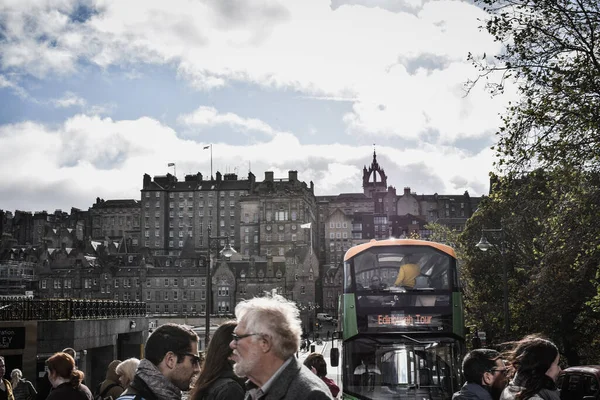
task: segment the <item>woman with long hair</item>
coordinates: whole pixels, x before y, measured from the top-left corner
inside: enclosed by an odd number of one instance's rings
[[[537,335],[529,335],[513,344],[513,348],[505,355],[515,374],[512,380],[502,393],[501,400],[560,400],[560,396],[556,386],[556,381],[561,370],[559,365],[560,355],[558,349],[554,343]]]
[[[48,369],[48,378],[53,388],[46,400],[93,400],[91,392],[82,382],[84,378],[84,373],[76,368],[74,358],[70,355],[63,352],[57,352],[45,362]]]
[[[245,390],[241,381],[233,372],[233,362],[231,361],[232,349],[228,346],[232,339],[232,335],[234,330],[237,325],[236,321],[229,321],[222,324],[218,327],[209,343],[202,368],[194,386],[190,399],[195,400],[244,400]]]
[[[37,393],[31,382],[23,378],[22,371],[19,369],[13,369],[11,372],[11,383],[14,396],[15,400],[36,400]]]
[[[140,362],[140,360],[136,358],[130,358],[126,360],[119,363],[116,368],[116,372],[118,376],[118,379],[123,389],[127,390],[134,378],[136,370]]]

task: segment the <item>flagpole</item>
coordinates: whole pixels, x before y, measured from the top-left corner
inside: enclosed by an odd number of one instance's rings
[[[213,147],[211,142],[210,146],[211,158],[211,179],[213,179],[213,162],[212,147]]]

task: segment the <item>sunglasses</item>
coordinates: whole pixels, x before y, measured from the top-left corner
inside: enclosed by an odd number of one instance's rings
[[[202,360],[201,357],[196,354],[188,353],[181,353],[178,355],[185,356],[183,357],[188,356],[191,358],[192,365],[200,365]]]
[[[236,344],[241,340],[248,337],[253,336],[259,336],[262,334],[256,333],[252,333],[239,335],[235,333],[232,333],[232,337]]]

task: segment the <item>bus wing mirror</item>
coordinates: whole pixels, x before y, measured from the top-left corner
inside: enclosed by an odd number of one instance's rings
[[[330,351],[330,363],[332,367],[338,367],[339,363],[339,348],[332,348]]]

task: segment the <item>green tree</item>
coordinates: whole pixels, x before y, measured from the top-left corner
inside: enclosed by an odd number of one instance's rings
[[[592,304],[596,293],[596,276],[600,259],[596,237],[600,229],[592,228],[589,219],[600,211],[600,183],[596,174],[583,174],[565,171],[544,172],[537,169],[522,179],[501,178],[496,182],[491,195],[482,202],[459,239],[463,254],[461,273],[463,280],[468,323],[479,326],[487,332],[491,342],[497,343],[535,332],[546,334],[558,344],[571,365],[579,364],[583,359],[592,362],[600,353],[595,331],[599,328],[598,315]],[[475,247],[483,228],[500,228],[504,231],[504,252],[490,251],[484,253]],[[503,334],[503,261],[507,265],[511,327],[509,335]],[[498,238],[488,237],[491,242],[499,246]]]
[[[502,170],[520,172],[543,166],[548,168],[568,165],[597,170],[600,151],[600,4],[597,0],[477,0],[491,16],[485,23],[485,28],[496,40],[504,45],[505,52],[494,57],[481,57],[471,54],[470,58],[480,70],[479,78],[469,82],[469,87],[484,78],[494,94],[503,93],[507,80],[516,82],[521,99],[510,106],[504,116],[503,125],[498,132],[499,141],[496,147],[498,158],[497,166]]]
[[[513,337],[537,331],[547,335],[557,342],[572,365],[583,361],[594,362],[600,354],[600,348],[595,333],[598,329],[600,244],[600,226],[597,222],[600,200],[600,49],[600,3],[596,0],[476,0],[491,14],[484,27],[504,48],[503,53],[491,58],[469,55],[480,71],[480,77],[469,83],[470,87],[483,79],[494,94],[502,94],[508,81],[517,84],[519,99],[506,110],[498,135],[496,168],[502,175],[489,198],[471,220],[461,238],[466,243],[474,240],[475,231],[490,223],[502,225],[506,235],[506,251],[504,256],[509,268],[510,309],[513,317]],[[466,252],[465,273],[473,291],[471,299],[478,318],[487,318],[494,329],[496,309],[477,305],[486,296],[499,294],[494,284],[486,288],[480,276],[487,263],[471,248]],[[496,259],[491,261],[498,268]]]

